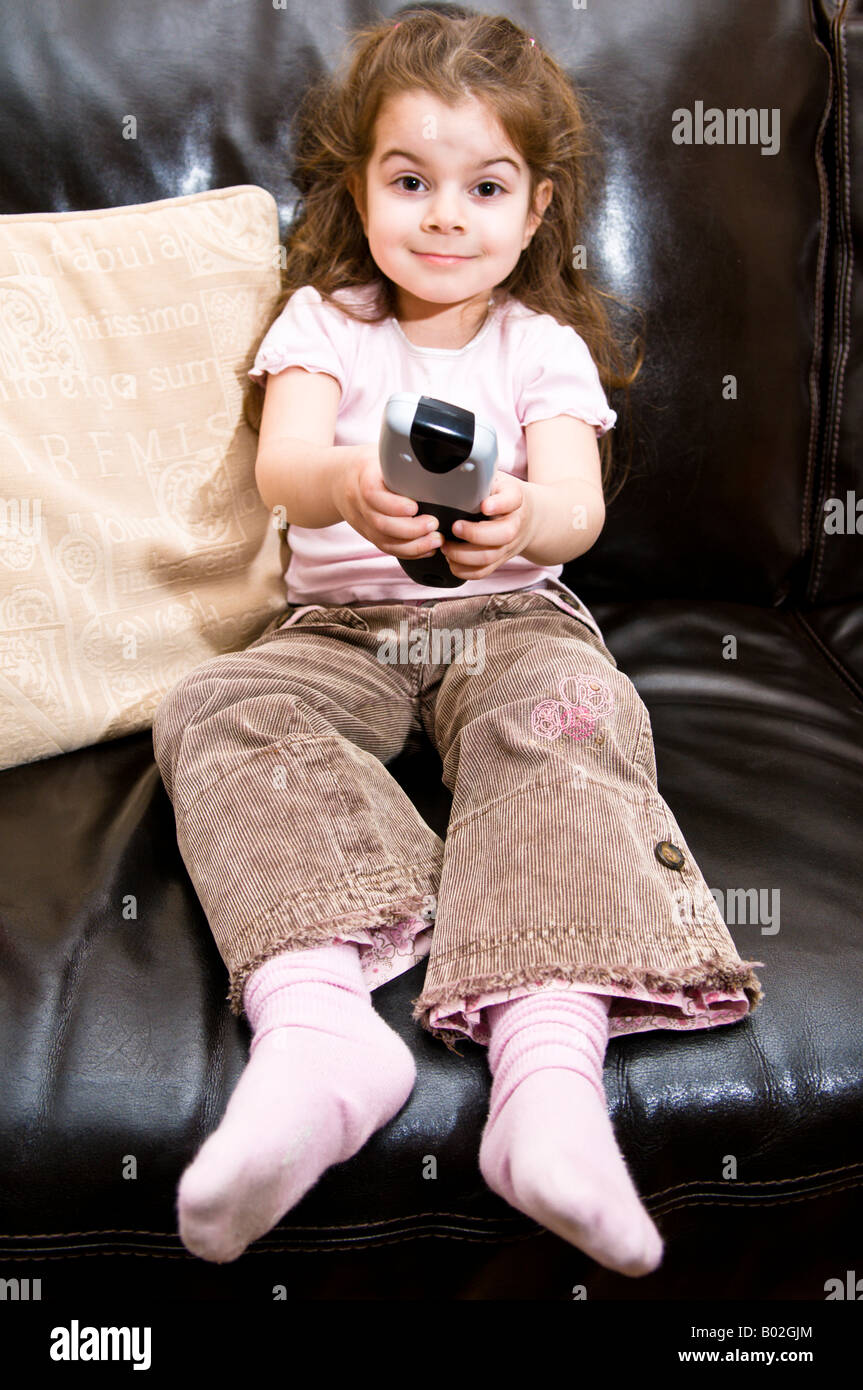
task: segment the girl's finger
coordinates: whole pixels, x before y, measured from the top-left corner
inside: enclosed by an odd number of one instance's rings
[[[487,508],[490,513],[496,514],[508,513],[517,510],[523,498],[519,488],[502,485],[492,497],[491,493],[483,504],[483,509]]]
[[[414,516],[418,514],[417,502],[387,490],[375,488],[370,488],[366,494],[368,500],[375,510],[385,515]]]
[[[411,540],[426,534],[432,535],[437,528],[428,516],[399,516],[395,517],[382,512],[372,512],[372,520],[375,528],[389,538],[399,540]]]

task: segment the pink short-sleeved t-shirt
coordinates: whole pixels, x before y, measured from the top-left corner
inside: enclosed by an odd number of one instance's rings
[[[424,348],[411,343],[393,316],[379,324],[358,322],[324,301],[314,287],[307,285],[295,291],[262,340],[249,376],[260,381],[293,365],[332,375],[342,387],[333,445],[351,445],[378,441],[386,400],[397,391],[415,392],[462,406],[497,431],[499,469],[527,481],[526,424],[567,414],[595,426],[598,438],[613,426],[618,416],[610,409],[589,349],[577,332],[546,314],[535,313],[510,296],[499,297],[475,337],[461,349]],[[421,597],[453,598],[454,590],[417,585],[403,572],[397,558],[381,551],[344,521],[321,529],[289,526],[290,561],[285,576],[288,603],[396,602]],[[539,567],[516,555],[485,578],[467,581],[457,589],[458,597],[530,587],[559,576],[564,566]],[[335,293],[336,300],[350,294],[352,305],[368,303],[376,288],[372,285]]]

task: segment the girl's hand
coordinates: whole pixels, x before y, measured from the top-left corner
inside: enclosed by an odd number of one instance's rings
[[[378,445],[374,443],[364,447],[342,472],[333,488],[334,501],[344,520],[380,550],[399,558],[414,558],[428,555],[441,546],[442,536],[436,531],[437,519],[425,514],[417,514],[417,503],[388,489],[383,479],[380,466]]]
[[[478,522],[457,521],[453,527],[454,540],[445,542],[442,549],[454,576],[468,580],[488,576],[510,558],[523,552],[533,541],[534,519],[530,493],[519,479],[506,472],[497,472],[494,477],[489,495],[481,505],[482,512],[495,518]]]

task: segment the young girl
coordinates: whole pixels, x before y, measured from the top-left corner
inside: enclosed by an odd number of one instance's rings
[[[527,34],[502,16],[415,11],[357,32],[347,70],[313,90],[300,115],[296,180],[305,201],[288,240],[286,292],[249,375],[265,388],[256,476],[263,501],[291,526],[287,610],[246,650],[209,659],[168,693],[154,720],[154,749],[177,819],[179,846],[230,975],[230,1008],[252,1026],[250,1057],[221,1122],[183,1174],[178,1189],[179,1234],[189,1250],[210,1261],[232,1261],[291,1210],[330,1165],[346,1161],[408,1101],[416,1077],[411,1051],[373,1009],[370,990],[429,956],[413,1019],[447,1043],[462,1035],[487,1046],[492,1084],[478,1167],[494,1192],[607,1267],[637,1277],[661,1263],[663,1241],[635,1191],[608,1117],[602,1077],[608,1038],[637,1030],[717,1027],[743,1018],[763,998],[753,961],[742,961],[670,809],[659,795],[649,714],[584,605],[559,579],[563,564],[590,548],[602,529],[614,420],[603,386],[628,386],[601,301],[577,255],[585,206],[585,117],[565,73]],[[481,520],[444,544],[433,519],[383,485],[377,443],[385,402],[394,391],[415,391],[468,408],[498,432],[498,473]],[[445,846],[385,768],[423,729],[438,750],[453,801]],[[431,590],[412,583],[398,561],[442,550],[461,587]]]

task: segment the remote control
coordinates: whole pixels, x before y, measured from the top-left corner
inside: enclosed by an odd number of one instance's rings
[[[438,529],[446,539],[452,539],[452,525],[457,520],[479,521],[489,519],[478,509],[490,490],[497,458],[497,441],[494,429],[477,421],[472,411],[432,397],[404,392],[391,395],[385,408],[379,443],[379,453],[383,478],[390,490],[418,502],[418,514],[425,512],[438,518]],[[455,588],[466,582],[453,574],[440,547],[426,556],[398,560],[405,573],[417,584],[438,588]]]

